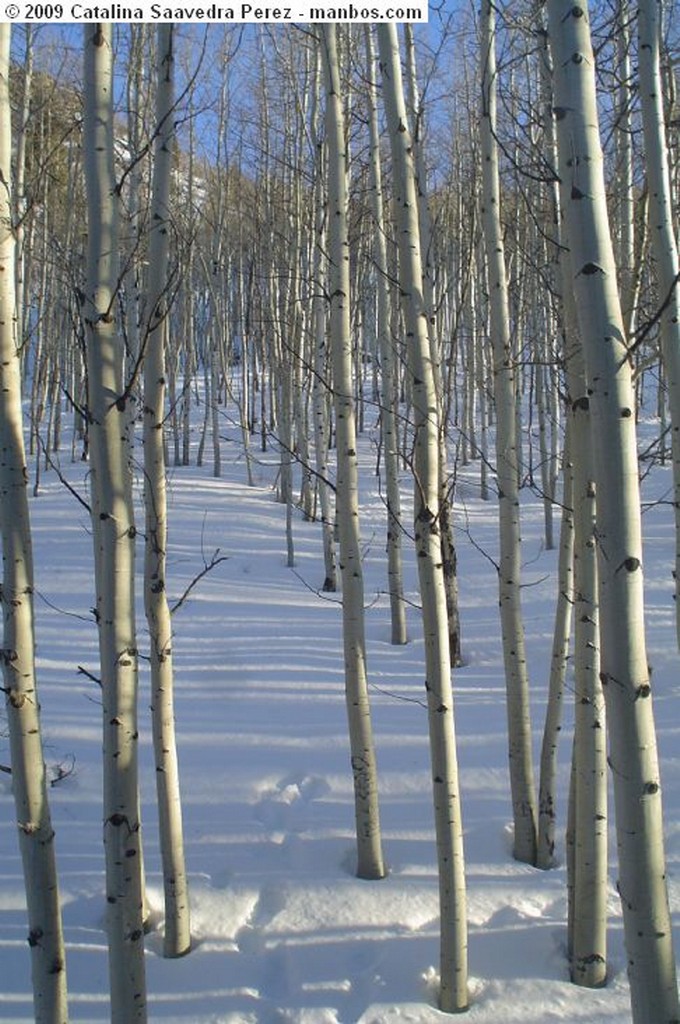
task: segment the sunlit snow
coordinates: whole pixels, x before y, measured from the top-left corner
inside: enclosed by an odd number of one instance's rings
[[[176,712],[183,785],[187,861],[191,883],[193,951],[179,962],[162,959],[163,913],[145,663],[140,704],[145,859],[154,927],[146,941],[150,1020],[178,1024],[428,1024],[449,1019],[437,1010],[438,900],[415,574],[406,540],[410,645],[390,647],[383,509],[374,472],[375,448],[368,435],[363,440],[362,506],[368,659],[381,784],[381,814],[389,876],[382,882],[358,881],[353,874],[353,806],[346,734],[339,597],[316,593],[323,581],[320,526],[294,517],[296,569],[285,566],[285,510],[275,500],[276,452],[265,453],[256,466],[257,487],[248,489],[242,453],[234,443],[224,443],[222,479],[213,479],[210,467],[170,468],[170,588],[175,600],[217,548],[226,559],[201,581],[175,617]],[[594,993],[570,985],[565,955],[567,902],[564,865],[544,873],[511,860],[509,783],[506,766],[505,711],[494,558],[497,550],[496,504],[478,500],[478,466],[462,467],[456,512],[465,664],[454,676],[469,896],[471,1007],[466,1019],[475,1024],[544,1024],[555,1021],[619,1024],[630,1019],[615,864],[611,866],[610,982]],[[36,615],[45,752],[50,769],[74,759],[74,771],[50,790],[61,881],[72,1021],[108,1021],[101,829],[100,701],[97,684],[83,672],[98,673],[91,547],[87,514],[51,472],[45,472],[40,497],[31,500],[37,580]],[[664,783],[669,885],[676,928],[680,903],[680,675],[673,631],[671,508],[662,504],[644,513],[649,638]],[[11,1024],[33,1020],[22,879],[8,774],[0,774],[0,1021]],[[524,610],[530,659],[536,757],[540,748],[554,612],[556,553],[543,550],[541,500],[523,491]],[[560,857],[562,861],[572,711],[568,700],[561,750]],[[61,470],[87,496],[87,466],[62,456]],[[668,488],[669,467],[655,470],[645,481],[648,501]],[[8,763],[7,740],[1,738],[0,763]],[[140,647],[147,635],[140,601]]]

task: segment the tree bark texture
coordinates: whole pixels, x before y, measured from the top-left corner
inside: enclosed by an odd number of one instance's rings
[[[514,857],[533,865],[536,861],[537,835],[537,811],[533,768],[528,677],[520,596],[521,570],[515,366],[511,334],[503,237],[500,215],[500,185],[496,136],[496,92],[495,9],[491,0],[482,0],[481,11],[482,106],[481,129],[483,190],[483,227],[487,261],[491,336],[493,348],[496,419],[496,465],[499,506],[500,535],[499,598],[507,696],[509,759],[514,828]]]
[[[640,0],[638,7],[638,54],[640,81],[640,95],[645,147],[645,169],[648,187],[650,239],[655,260],[660,304],[660,336],[671,424],[671,452],[673,473],[675,525],[675,560],[674,567],[675,589],[676,635],[680,646],[680,264],[674,224],[678,212],[674,209],[664,112],[664,96],[660,52],[663,3],[659,0]]]
[[[3,647],[0,651],[11,758],[12,785],[27,904],[35,1024],[66,1024],[68,1019],[65,958],[54,844],[43,755],[35,660],[33,595],[34,589],[32,548],[27,489],[28,477],[23,436],[19,355],[15,337],[16,298],[14,265],[15,249],[11,211],[11,113],[9,89],[10,24],[1,24],[0,29],[0,177],[4,185],[0,193],[0,530],[2,541],[3,575],[0,597],[3,615]]]
[[[678,1021],[680,1012],[666,882],[660,778],[645,639],[640,508],[633,389],[608,218],[595,89],[595,71],[587,4],[548,0],[549,32],[555,71],[554,104],[557,124],[562,206],[571,254],[573,281],[586,366],[594,474],[597,492],[597,523],[601,648],[601,671],[610,735],[610,763],[613,775],[619,864],[619,890],[622,902],[633,1020],[636,1024]]]
[[[172,627],[166,587],[167,526],[166,468],[163,439],[165,415],[165,336],[168,329],[170,213],[170,187],[174,133],[174,78],[173,25],[167,24],[158,27],[157,52],[158,68],[153,180],[149,245],[148,319],[145,325],[144,347],[144,453],[145,565],[144,600],[150,641],[151,705],[161,854],[163,865],[165,909],[164,956],[175,957],[188,953],[191,944],[188,888],[184,852],[181,801],[174,715],[174,679],[172,655]]]
[[[399,252],[399,275],[407,342],[407,366],[412,404],[414,437],[413,465],[414,487],[414,528],[425,650],[426,686],[438,864],[440,907],[440,1008],[446,1012],[460,1012],[468,1007],[467,918],[462,819],[453,710],[448,618],[440,533],[439,408],[424,295],[413,153],[404,96],[396,25],[378,25],[379,50],[386,115],[392,153]]]
[[[95,559],[96,609],[99,631],[104,739],[104,833],[112,1024],[129,1024],[146,1021],[146,1001],[142,909],[143,901],[138,790],[138,732],[137,717],[138,661],[134,601],[135,531],[130,476],[127,460],[127,413],[122,384],[123,347],[117,321],[118,256],[117,201],[114,165],[113,72],[111,25],[97,23],[84,26],[85,94],[84,143],[88,222],[87,286],[83,312],[86,334],[89,393],[88,404]]]
[[[377,330],[381,372],[380,407],[381,438],[386,483],[388,579],[391,615],[391,642],[396,645],[406,644],[407,640],[402,561],[402,534],[397,417],[398,398],[395,366],[396,358],[394,342],[391,336],[391,318],[381,165],[380,160],[380,142],[375,79],[375,60],[372,31],[368,24],[365,28],[369,86],[370,171],[371,193],[374,224],[374,250],[377,293]]]
[[[574,684],[575,698],[572,789],[573,809],[573,897],[570,908],[572,919],[569,927],[572,938],[570,954],[571,976],[574,983],[588,988],[605,985],[607,974],[608,827],[605,705],[600,678],[600,643],[596,545],[596,489],[594,481],[588,391],[581,346],[572,344],[567,355],[567,375],[570,400],[570,424],[573,443],[574,551]],[[563,254],[562,262],[567,288],[572,284],[571,260],[568,252]],[[565,304],[574,303],[570,297],[565,296]]]
[[[359,877],[376,879],[385,876],[379,818],[377,770],[368,696],[364,626],[364,589],[360,547],[357,444],[352,374],[352,347],[350,325],[350,286],[347,205],[347,160],[335,24],[323,24],[320,38],[326,88],[326,131],[328,151],[328,225],[330,323],[337,452],[337,509],[339,532],[339,564],[341,573],[346,694],[354,788],[358,860],[357,873]]]

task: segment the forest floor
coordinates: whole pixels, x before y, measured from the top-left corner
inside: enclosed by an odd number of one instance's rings
[[[275,499],[276,453],[258,456],[255,487],[249,487],[237,431],[225,423],[222,478],[213,478],[210,465],[170,469],[170,596],[176,599],[218,548],[226,559],[200,581],[175,617],[176,707],[194,943],[190,955],[174,962],[161,957],[163,920],[147,673],[143,662],[140,716],[145,859],[155,927],[147,938],[149,1020],[186,1024],[430,1024],[450,1019],[436,1009],[438,898],[420,631],[411,543],[405,539],[410,644],[390,646],[385,557],[385,513],[375,472],[375,431],[362,437],[363,480],[361,493],[369,673],[379,765],[384,846],[390,875],[380,883],[354,878],[353,805],[346,733],[339,596],[318,593],[323,577],[320,527],[294,516],[295,569],[285,565],[285,509]],[[612,809],[609,984],[596,992],[571,986],[567,969],[564,834],[572,713],[569,700],[561,743],[558,866],[546,873],[512,861],[503,674],[494,565],[498,544],[495,500],[479,500],[479,463],[459,470],[455,509],[465,665],[453,674],[468,878],[471,1024],[560,1021],[617,1024],[631,1019],[616,878]],[[78,668],[97,676],[91,537],[87,513],[50,470],[31,504],[35,548],[37,636],[46,759],[53,775],[71,771],[50,789],[62,891],[72,1021],[98,1023],[108,1020],[108,967],[104,932],[100,697],[96,683]],[[664,787],[670,896],[676,930],[680,924],[680,672],[674,632],[672,508],[655,500],[670,494],[670,467],[660,467],[646,477],[644,526],[648,638]],[[0,774],[0,1021],[17,1024],[33,1020],[24,900],[9,774]],[[545,708],[555,601],[557,552],[544,550],[541,500],[523,490],[524,609],[532,689],[533,735],[538,759]],[[61,472],[87,498],[86,465],[61,455]],[[0,764],[9,762],[7,739],[0,736]],[[140,648],[145,650],[146,632],[140,600]]]

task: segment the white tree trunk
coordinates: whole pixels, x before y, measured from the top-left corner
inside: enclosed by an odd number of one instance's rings
[[[544,870],[550,868],[555,864],[556,798],[558,770],[557,758],[558,744],[562,726],[564,698],[564,686],[567,670],[573,606],[573,560],[574,542],[573,483],[571,453],[571,427],[567,427],[563,465],[564,486],[562,499],[563,505],[560,532],[558,564],[558,594],[552,643],[547,705],[540,759],[539,809],[536,865]]]
[[[660,318],[660,334],[671,424],[671,451],[674,487],[675,535],[675,589],[676,635],[680,646],[680,264],[674,224],[674,211],[664,114],[664,95],[660,56],[662,1],[658,0],[640,0],[638,10],[638,55],[640,79],[640,92],[645,144],[645,163],[649,200],[649,218],[652,249],[655,259],[660,302],[663,306]]]
[[[571,938],[570,961],[572,979],[578,986],[597,987],[605,984],[607,975],[608,826],[607,803],[606,726],[604,700],[600,678],[600,644],[596,549],[596,490],[594,481],[588,392],[581,348],[572,342],[566,356],[573,448],[574,549],[574,684],[575,698],[572,789],[573,842],[571,919],[569,923]],[[561,257],[566,287],[571,287],[571,262],[568,252]],[[573,307],[567,319],[571,324],[576,317]],[[564,296],[565,304],[573,306],[573,298]]]
[[[3,574],[0,596],[3,614],[3,646],[0,652],[11,757],[12,784],[27,903],[35,1024],[64,1024],[68,1021],[65,958],[52,826],[49,811],[36,679],[33,604],[34,581],[21,401],[20,364],[15,338],[16,308],[14,263],[15,249],[11,211],[11,113],[9,87],[10,24],[1,24],[0,29],[0,177],[5,185],[0,192],[0,496],[0,531],[2,540]]]
[[[317,142],[318,182],[316,202],[315,244],[313,261],[314,271],[314,296],[312,302],[314,341],[314,370],[312,386],[315,467],[317,476],[317,491],[319,499],[325,574],[322,589],[326,592],[337,592],[337,567],[335,547],[334,507],[329,478],[329,462],[328,458],[330,427],[330,402],[327,384],[327,374],[329,369],[326,303],[324,296],[324,282],[326,278],[326,229],[322,198],[324,190],[321,184],[325,173],[324,146]]]
[[[595,64],[590,35],[587,5],[563,0],[548,0],[549,30],[555,73],[554,107],[557,121],[562,206],[570,247],[580,331],[585,355],[592,429],[591,436],[596,486],[602,677],[610,736],[610,762],[613,774],[619,859],[619,887],[622,903],[634,1024],[677,1021],[680,1017],[674,953],[666,885],[660,779],[644,629],[641,526],[633,390],[608,219],[595,87]]]
[[[371,195],[374,224],[374,251],[377,292],[377,328],[380,359],[380,414],[382,449],[386,483],[388,578],[391,617],[391,642],[396,645],[406,644],[407,637],[403,582],[401,503],[399,480],[399,441],[396,416],[397,398],[394,343],[391,334],[391,321],[388,280],[387,246],[386,248],[378,114],[375,92],[375,60],[371,27],[367,25],[365,31],[367,57],[370,142],[370,171]]]
[[[550,367],[545,363],[552,357],[552,332],[550,328],[550,311],[546,308],[545,315],[547,322],[543,349],[536,352],[535,378],[535,392],[539,429],[539,440],[541,487],[544,515],[545,549],[554,550],[553,508],[555,501],[555,489],[556,479],[553,473],[553,462],[548,441],[549,407],[549,379]]]
[[[20,124],[16,136],[15,177],[12,193],[14,206],[15,236],[16,325],[15,329],[17,346],[21,350],[25,337],[25,331],[28,321],[28,312],[25,300],[26,268],[26,226],[25,221],[28,203],[25,187],[26,157],[33,76],[34,31],[31,22],[23,25],[25,36],[25,58],[23,70],[23,83]]]
[[[628,336],[634,331],[636,316],[636,291],[635,242],[635,186],[633,160],[633,138],[634,82],[632,72],[631,43],[632,3],[628,0],[619,0],[617,16],[617,71],[619,83],[617,90],[618,113],[616,125],[617,129],[615,138],[617,162],[616,179],[618,206],[618,244],[615,248],[619,277],[622,308]]]
[[[439,439],[440,513],[439,525],[449,626],[449,646],[452,666],[457,667],[462,664],[462,650],[459,609],[457,558],[454,539],[452,503],[453,488],[449,478],[445,411],[450,404],[444,400],[441,366],[441,345],[438,331],[434,290],[434,257],[432,224],[428,201],[427,180],[422,140],[423,126],[423,114],[417,83],[414,37],[411,24],[405,23],[404,28],[406,52],[408,113],[412,128],[412,138],[423,276],[423,293],[426,309],[434,382],[439,408],[440,435]]]
[[[500,217],[500,190],[496,128],[495,8],[491,0],[482,0],[481,11],[482,106],[481,129],[483,184],[483,224],[488,271],[490,325],[494,357],[494,390],[496,413],[496,466],[499,501],[500,538],[499,599],[506,681],[510,777],[514,820],[514,856],[522,862],[536,863],[537,811],[533,772],[528,678],[520,595],[521,572],[519,495],[518,488],[518,445],[516,415],[516,385],[508,303],[508,294],[503,239]]]
[[[214,329],[211,333],[210,343],[211,345],[209,358],[210,372],[210,420],[213,451],[213,476],[217,478],[221,477],[221,451],[219,402],[220,398],[220,381],[221,375],[219,354],[218,349],[222,342],[221,333]],[[222,324],[221,318],[218,318],[218,324]]]
[[[150,640],[151,702],[161,852],[162,856],[165,904],[164,956],[175,957],[188,953],[191,944],[188,888],[184,852],[181,803],[174,717],[172,642],[172,630],[166,583],[167,522],[166,475],[162,427],[165,419],[165,336],[168,329],[168,265],[170,221],[169,201],[174,130],[174,78],[173,25],[167,24],[158,27],[157,44],[158,69],[153,181],[150,224],[149,253],[148,317],[143,335],[144,355],[144,408],[145,608]]]
[[[106,889],[112,1024],[129,1024],[146,1021],[146,1000],[142,909],[143,901],[138,794],[137,653],[134,600],[135,531],[126,438],[127,415],[121,376],[123,349],[117,324],[118,248],[116,183],[114,169],[113,70],[111,25],[99,23],[84,26],[85,79],[84,146],[88,212],[87,286],[83,312],[87,347],[93,523],[104,733],[104,839],[106,858]]]
[[[565,681],[569,651],[574,593],[574,530],[573,415],[567,416],[562,464],[563,488],[558,571],[558,593],[552,651],[548,701],[541,753],[537,866],[547,869],[553,865],[556,825],[557,749],[561,729]],[[553,241],[548,254],[549,273],[554,292],[562,295],[562,326],[559,332],[559,308],[555,311],[549,299],[548,317],[555,320],[562,351],[554,353],[566,359],[578,342],[576,314],[571,286],[564,287],[566,277],[561,259],[559,186],[556,180],[550,183],[546,218]],[[557,144],[552,106],[553,79],[547,33],[542,10],[537,28],[541,41],[539,60],[542,116],[548,160],[554,169],[557,162]]]
[[[124,258],[130,264],[126,274],[126,300],[124,306],[126,341],[126,371],[132,372],[140,355],[140,321],[144,300],[145,254],[142,250],[141,242],[145,212],[142,197],[142,185],[146,183],[148,164],[142,153],[147,143],[146,130],[146,115],[149,99],[146,87],[144,66],[150,27],[143,24],[130,26],[130,34],[127,82],[127,121],[128,143],[132,160],[125,197],[127,216],[126,232],[129,236]],[[140,381],[137,377],[133,387],[134,401],[128,402],[128,430],[129,442],[132,448],[134,429],[140,398]]]
[[[392,153],[399,246],[399,273],[408,348],[407,357],[413,407],[414,433],[414,527],[425,646],[426,685],[439,875],[440,915],[440,1008],[446,1012],[460,1012],[468,1007],[467,922],[462,822],[455,738],[447,608],[439,523],[440,513],[439,408],[424,296],[413,153],[403,92],[398,39],[395,24],[379,24],[378,31],[384,98]]]
[[[329,226],[328,230],[330,319],[337,443],[337,510],[339,529],[339,561],[341,570],[346,692],[354,788],[359,878],[380,878],[385,875],[379,823],[377,773],[367,688],[364,625],[364,593],[359,530],[358,475],[357,447],[352,377],[352,350],[350,328],[349,246],[347,208],[347,163],[335,24],[323,24],[320,39],[326,83],[326,127],[328,151],[329,188],[328,192]]]

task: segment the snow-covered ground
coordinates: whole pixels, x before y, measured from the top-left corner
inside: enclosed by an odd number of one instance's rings
[[[179,962],[161,958],[162,900],[146,675],[140,701],[145,858],[156,927],[147,938],[149,1019],[178,1024],[428,1024],[449,1019],[437,1010],[438,904],[418,611],[409,607],[409,646],[391,648],[385,584],[384,523],[370,435],[363,438],[362,524],[369,668],[380,771],[382,822],[389,877],[377,883],[354,878],[353,810],[344,709],[340,609],[337,596],[316,593],[323,580],[320,526],[295,518],[296,569],[285,567],[285,513],[274,496],[275,454],[269,452],[256,470],[258,486],[249,489],[236,434],[224,445],[222,479],[213,479],[210,466],[170,470],[171,594],[177,597],[218,547],[228,558],[200,583],[175,618],[177,721],[183,784],[187,861],[191,879],[194,950]],[[456,509],[465,665],[454,677],[469,894],[471,1005],[467,1019],[475,1024],[563,1021],[622,1022],[630,1019],[620,912],[611,874],[610,982],[593,993],[570,985],[565,957],[565,867],[542,873],[511,858],[503,677],[493,563],[497,547],[496,504],[479,501],[476,466],[461,470]],[[98,688],[78,667],[97,673],[90,533],[87,514],[52,473],[45,474],[40,497],[31,501],[37,573],[37,631],[46,759],[52,767],[74,763],[74,771],[51,789],[68,953],[67,964],[72,1020],[93,1023],[108,1020],[101,830],[100,706]],[[669,885],[676,929],[680,907],[680,679],[674,635],[671,508],[662,504],[645,512],[649,645],[664,782]],[[22,881],[8,774],[0,776],[0,1021],[11,1024],[33,1020]],[[531,670],[536,754],[540,748],[554,612],[556,553],[543,550],[541,501],[524,491],[524,606]],[[570,707],[563,736],[560,816],[562,837],[571,722]],[[62,472],[86,494],[86,466],[63,457]],[[670,470],[658,469],[646,481],[649,498],[665,494]],[[409,599],[417,601],[410,545],[406,542]],[[0,738],[0,764],[8,761],[7,741]],[[140,645],[146,629],[140,614]]]

